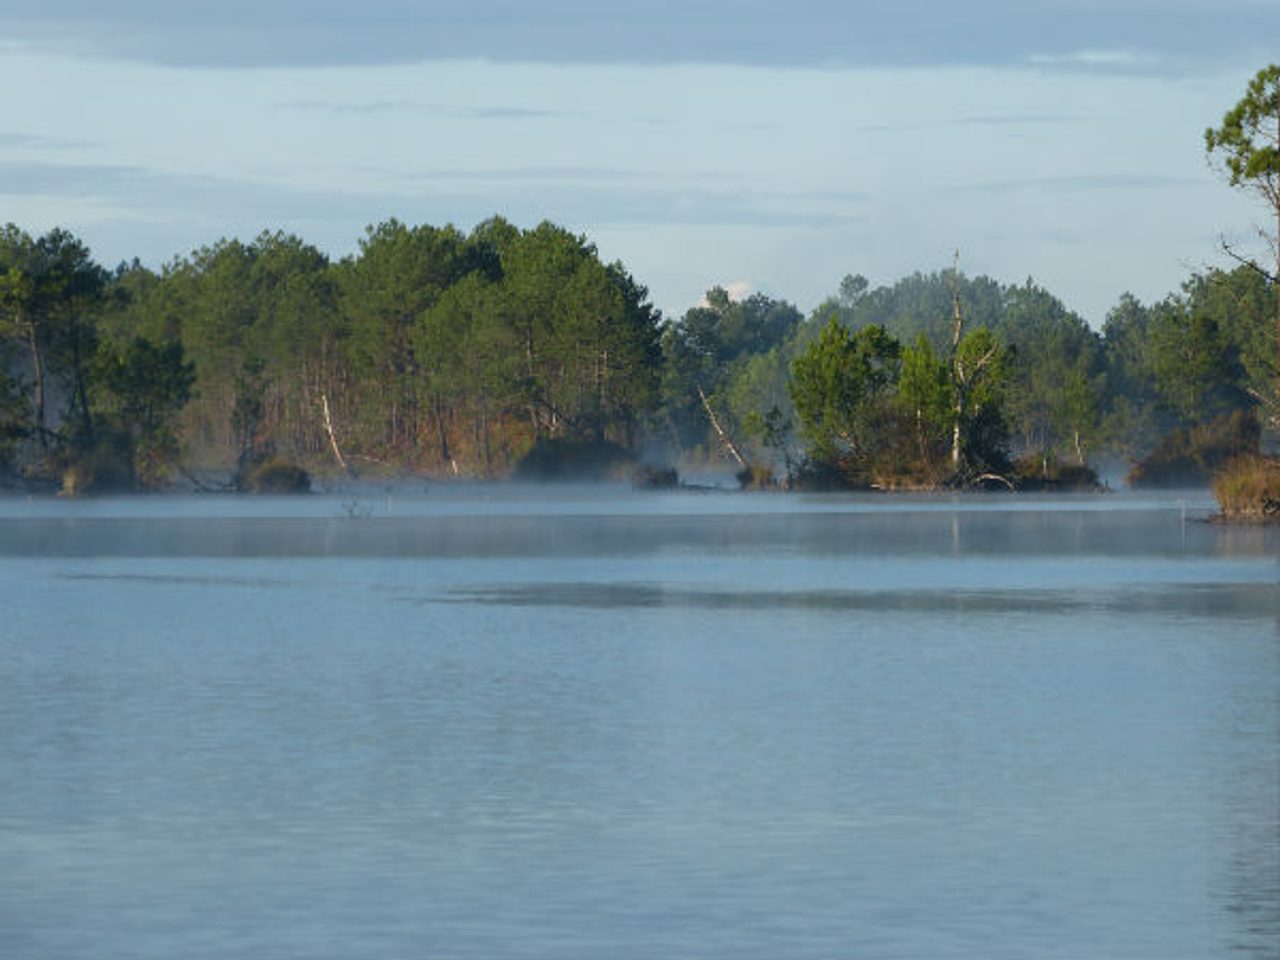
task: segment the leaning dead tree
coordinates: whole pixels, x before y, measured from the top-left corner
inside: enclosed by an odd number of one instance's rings
[[[701,385],[697,384],[697,392],[711,425],[729,453],[741,468],[747,468],[747,462],[729,434],[725,431],[715,413]]]
[[[954,253],[952,279],[953,332],[951,350],[951,365],[954,393],[951,458],[953,473],[958,475],[962,458],[962,421],[965,410],[965,392],[962,388],[965,379],[963,368],[960,361],[959,348],[962,336],[964,321],[959,293],[958,271],[959,255],[958,250]]]
[[[321,408],[323,423],[334,456],[342,470],[347,473],[353,472],[344,458],[338,444],[332,420],[327,394],[323,390],[320,394]]]

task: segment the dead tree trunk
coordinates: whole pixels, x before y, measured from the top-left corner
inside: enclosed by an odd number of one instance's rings
[[[697,387],[697,392],[713,428],[728,451],[740,467],[747,468],[747,462],[728,434],[721,425],[703,389],[699,383]]]
[[[350,474],[351,470],[344,458],[339,447],[333,425],[326,393],[322,392],[320,394],[324,427],[328,437],[331,448],[339,465],[344,472]]]
[[[955,398],[953,412],[951,455],[952,469],[954,473],[959,474],[962,458],[962,422],[965,404],[965,379],[959,355],[959,348],[963,330],[963,316],[959,295],[958,272],[958,262],[959,254],[956,250],[953,262],[952,290],[953,328],[951,360],[953,387]]]

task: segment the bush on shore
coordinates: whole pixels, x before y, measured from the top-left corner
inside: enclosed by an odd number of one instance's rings
[[[583,441],[555,438],[543,438],[538,440],[518,463],[514,473],[516,479],[526,481],[599,481],[625,479],[633,470],[634,456],[618,445],[605,441]]]
[[[1240,457],[1256,456],[1259,450],[1260,428],[1253,411],[1238,410],[1205,423],[1176,430],[1166,436],[1159,446],[1133,467],[1127,478],[1129,485],[1137,488],[1203,486],[1210,484],[1215,473],[1226,464]]]
[[[1063,463],[1055,459],[1031,455],[1018,458],[1014,463],[1012,481],[1018,490],[1029,492],[1042,491],[1094,492],[1105,490],[1096,471],[1087,465]]]
[[[300,466],[277,456],[272,456],[262,460],[249,460],[242,464],[234,479],[234,486],[237,492],[264,494],[310,493],[311,489],[310,475]]]
[[[1213,478],[1212,488],[1224,519],[1256,521],[1280,521],[1280,459],[1260,456],[1243,456],[1229,462]]]
[[[680,484],[678,471],[674,468],[649,464],[643,464],[632,473],[632,485],[638,489],[646,489],[653,490],[677,488]]]

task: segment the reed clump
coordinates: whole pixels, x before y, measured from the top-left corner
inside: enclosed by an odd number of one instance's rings
[[[1280,458],[1252,455],[1239,457],[1230,461],[1215,474],[1212,483],[1212,490],[1220,506],[1222,519],[1258,522],[1280,522]]]

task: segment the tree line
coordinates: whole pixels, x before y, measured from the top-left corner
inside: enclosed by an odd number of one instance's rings
[[[658,393],[660,317],[640,284],[618,263],[605,264],[589,241],[549,222],[525,231],[495,218],[465,234],[453,227],[409,226],[394,220],[369,228],[356,255],[333,261],[297,236],[266,232],[251,243],[225,239],[153,270],[135,261],[109,272],[93,262],[83,244],[62,230],[34,238],[12,224],[0,234],[0,340],[5,374],[0,399],[5,459],[32,476],[113,464],[112,477],[147,486],[161,485],[174,465],[228,466],[282,455],[305,463],[380,464],[395,468],[485,476],[502,475],[538,441],[569,439],[633,448]]]
[[[1125,294],[1099,331],[1032,280],[1010,286],[953,269],[914,275],[875,289],[860,275],[846,276],[835,293],[804,317],[792,306],[759,295],[734,303],[720,290],[664,331],[664,414],[677,421],[682,450],[701,442],[711,451],[720,440],[699,421],[697,384],[717,412],[726,432],[744,439],[756,458],[768,457],[815,481],[892,487],[961,484],[992,474],[1033,482],[1056,479],[1064,466],[1081,467],[1104,458],[1140,467],[1134,479],[1174,483],[1204,481],[1219,460],[1257,443],[1260,426],[1275,426],[1276,340],[1273,282],[1245,266],[1194,273],[1179,291],[1149,305]]]
[[[1097,331],[1034,281],[1010,286],[952,268],[874,288],[856,273],[806,316],[793,304],[758,293],[737,301],[718,287],[676,321],[663,318],[622,263],[604,263],[589,240],[548,222],[526,230],[494,218],[469,231],[391,221],[369,228],[356,254],[335,261],[294,235],[266,232],[250,243],[226,239],[154,270],[135,261],[107,271],[78,239],[61,229],[33,237],[12,224],[0,231],[0,450],[10,470],[76,485],[161,486],[179,466],[228,468],[281,455],[315,469],[396,469],[440,475],[505,476],[540,445],[617,449],[685,463],[730,463],[760,477],[856,486],[934,486],[992,475],[1026,477],[1111,456],[1134,462],[1174,442],[1195,469],[1194,431],[1217,440],[1275,416],[1275,284],[1247,266],[1196,273],[1176,293],[1148,305],[1126,294]]]
[[[992,482],[1025,486],[1089,482],[1089,460],[1108,455],[1131,463],[1133,482],[1201,482],[1234,456],[1259,453],[1262,430],[1280,425],[1280,66],[1259,71],[1242,100],[1205,134],[1205,149],[1232,185],[1255,193],[1275,218],[1274,263],[1256,260],[1223,243],[1236,268],[1194,273],[1177,292],[1149,305],[1125,294],[1097,331],[1034,280],[1011,286],[953,268],[876,287],[856,273],[806,316],[792,304],[760,293],[737,301],[718,286],[677,320],[664,320],[624,264],[603,262],[591,241],[549,222],[523,230],[496,216],[470,231],[390,221],[368,228],[356,254],[335,261],[294,235],[266,232],[250,243],[225,239],[153,270],[135,260],[109,271],[70,233],[58,228],[35,238],[12,223],[0,229],[0,466],[30,481],[58,482],[65,489],[160,486],[189,466],[234,467],[240,480],[276,460],[353,472],[365,464],[438,474],[497,477],[525,465],[612,465],[646,448],[671,461],[732,461],[744,482],[917,488]]]

